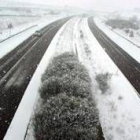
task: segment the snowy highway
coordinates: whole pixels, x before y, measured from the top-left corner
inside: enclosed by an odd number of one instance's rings
[[[66,19],[59,20],[41,29],[42,37],[32,36],[22,43],[15,49],[9,53],[1,59],[0,60],[0,111],[0,122],[1,126],[0,131],[0,139],[2,139],[3,138],[10,123],[18,106],[25,91],[40,61],[52,39],[56,33],[63,24],[71,18],[64,18]]]
[[[104,49],[114,62],[126,77],[133,86],[137,91],[140,95],[140,64],[126,52],[120,47],[115,43],[104,33],[99,29],[95,23],[94,24],[93,18],[90,18],[89,21],[89,26],[92,32],[99,42]]]
[[[107,139],[116,140],[125,140],[140,139],[140,124],[139,120],[140,116],[140,101],[136,91],[127,80],[129,80],[135,88],[139,91],[140,72],[139,63],[132,58],[124,51],[112,41],[100,30],[97,27],[94,23],[92,18],[84,18],[79,16],[71,19],[67,18],[55,22],[46,27],[42,30],[43,36],[41,37],[31,37],[21,45],[23,46],[18,47],[0,60],[0,74],[1,78],[0,83],[1,84],[0,89],[2,94],[0,96],[0,114],[2,127],[0,129],[1,138],[3,137],[9,125],[10,125],[4,140],[8,140],[15,139],[15,140],[34,139],[33,136],[30,124],[30,120],[34,111],[34,108],[38,105],[37,100],[39,97],[39,90],[41,82],[41,77],[48,65],[50,61],[53,57],[66,52],[72,52],[78,55],[79,60],[89,71],[92,82],[93,97],[95,97],[99,114],[100,125],[99,136],[99,140]],[[100,75],[104,75],[107,73],[111,77],[106,81],[107,85],[107,91],[102,91],[96,77]],[[16,132],[20,129],[20,133]],[[123,76],[127,76],[127,79]],[[14,118],[13,117],[16,110]],[[22,101],[20,101],[22,97]],[[12,119],[12,123],[10,123]]]

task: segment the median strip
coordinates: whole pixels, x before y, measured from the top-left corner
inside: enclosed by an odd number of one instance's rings
[[[61,139],[74,140],[78,139],[91,140],[97,140],[98,136],[98,128],[99,126],[98,113],[95,102],[92,96],[91,87],[91,80],[87,71],[85,67],[79,62],[77,57],[73,54],[69,53],[64,53],[54,58],[42,76],[42,84],[40,88],[40,96],[41,100],[40,104],[35,110],[34,116],[32,121],[34,136],[36,140],[40,140],[53,139],[57,140]]]

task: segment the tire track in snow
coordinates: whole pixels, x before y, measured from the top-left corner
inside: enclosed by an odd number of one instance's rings
[[[73,44],[75,37],[74,39],[75,35],[75,27],[80,18],[78,17],[76,17],[67,22],[64,26],[65,26],[59,37],[57,44],[56,48],[57,47],[55,51],[55,55],[58,55],[64,52],[75,52],[74,47],[74,42]]]
[[[91,69],[92,64],[91,61],[92,56],[91,51],[89,47],[88,36],[89,35],[85,34],[85,26],[88,26],[86,25],[87,21],[87,18],[81,18],[77,24],[75,28],[76,28],[75,31],[76,29],[75,46],[78,53],[79,60],[86,66],[88,70],[92,70],[90,69],[94,70],[95,68],[92,67]],[[102,129],[100,124],[99,129],[98,139],[100,140],[104,140]],[[91,78],[92,78],[92,74],[90,73]],[[94,97],[95,99],[95,95],[93,95]]]

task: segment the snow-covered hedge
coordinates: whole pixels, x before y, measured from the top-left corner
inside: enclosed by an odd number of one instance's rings
[[[70,74],[71,76],[75,78],[78,77],[82,79],[88,81],[86,82],[90,82],[89,74],[88,73],[86,69],[83,65],[79,63],[78,58],[75,56],[71,55],[71,53],[67,56],[68,55],[65,55],[69,53],[63,54],[59,56],[55,57],[49,65],[44,74],[42,77],[42,82],[46,80],[47,79],[52,76],[61,77],[66,74]]]
[[[62,54],[55,57],[56,58],[52,60],[52,63],[55,63],[55,61],[59,61],[57,60],[62,61],[77,61],[78,63],[78,58],[75,54],[68,52],[66,52]]]
[[[76,139],[83,140],[97,140],[98,134],[98,128],[99,124],[98,117],[98,112],[96,108],[96,105],[92,97],[91,84],[91,80],[88,72],[84,66],[79,62],[77,57],[73,54],[69,53],[65,53],[61,55],[54,58],[49,65],[45,72],[42,76],[42,84],[39,91],[40,93],[40,97],[42,98],[42,102],[39,109],[35,113],[33,119],[33,127],[34,135],[36,140],[78,140]]]
[[[45,81],[43,83],[40,89],[40,95],[43,100],[45,100],[49,98],[50,96],[54,96],[62,92],[66,92],[68,95],[79,96],[83,98],[89,96],[91,92],[91,87],[90,83],[87,82],[79,78],[75,78],[70,75],[65,75],[62,77],[55,77],[53,76],[49,78]]]
[[[40,110],[40,111],[35,114],[33,123],[34,125],[34,131],[36,140],[97,140],[98,135],[97,137],[98,129],[97,131],[98,122],[97,111],[93,104],[86,99],[79,98],[75,98],[74,96],[69,97],[66,93],[62,93],[58,95],[47,100],[43,107]]]

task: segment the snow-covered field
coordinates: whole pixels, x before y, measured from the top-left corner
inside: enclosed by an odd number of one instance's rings
[[[18,26],[19,26],[29,23],[33,21],[36,21],[40,18],[38,17],[22,17],[18,16],[20,17],[12,16],[8,17],[10,16],[0,16],[0,25],[1,23],[0,30],[0,35],[2,36],[4,34],[5,30],[8,30],[8,24],[12,23],[13,27],[12,30],[13,30]]]
[[[41,76],[48,65],[50,60],[55,56],[67,51],[71,52],[75,52],[78,56],[80,61],[88,68],[92,81],[92,85],[93,95],[96,99],[97,107],[98,107],[100,120],[103,131],[104,136],[106,140],[136,140],[140,139],[140,120],[139,122],[140,114],[140,100],[136,92],[117,67],[102,48],[91,32],[88,26],[87,18],[75,17],[69,21],[61,28],[52,41],[50,45],[42,59],[27,89],[11,124],[9,128],[6,136],[4,140],[18,139],[23,140],[29,122],[39,98],[38,96],[38,92],[41,82]],[[107,72],[109,76],[108,79],[105,81],[107,85],[107,90],[104,91],[100,88],[99,81],[96,80],[99,75],[106,75]],[[26,139],[33,139],[31,133],[26,133],[28,134]],[[34,90],[34,94],[30,93]],[[125,42],[123,42],[126,46]]]
[[[41,19],[38,17],[13,17],[15,16],[11,17],[5,16],[6,17],[1,17],[0,20],[0,25],[1,23],[0,30],[0,41],[20,31],[30,26],[30,24],[34,23],[32,22],[36,22]],[[9,29],[8,30],[8,25],[11,24],[12,24],[13,28]]]
[[[140,47],[140,29],[138,30],[132,30],[134,35],[134,37],[130,37],[130,34],[125,32],[124,30],[116,29],[112,31],[115,31],[113,32],[119,33],[117,34],[125,38],[129,41],[133,43],[132,44],[134,43],[139,49]]]
[[[94,17],[94,20],[97,26],[108,36],[109,36],[109,38],[115,42],[119,46],[123,49],[131,56],[137,61],[140,63],[140,48],[137,46],[131,43],[127,40],[122,37],[114,32],[114,30],[113,32],[109,26],[108,26],[103,22],[102,21],[102,20],[96,17],[95,19]]]
[[[43,18],[47,20],[50,20],[50,18],[61,16],[68,16],[73,15],[80,12],[80,10],[77,10],[77,11],[68,7],[67,8],[58,6],[59,7],[54,6],[44,5],[31,4],[14,2],[1,2],[0,0],[0,37],[0,41],[28,27],[34,23],[34,24],[40,20],[44,19]],[[11,27],[11,29],[9,25],[13,26]]]
[[[101,20],[105,21],[112,20],[125,20],[139,26],[140,28],[140,9],[138,8],[134,8],[136,9],[129,10],[125,10],[117,11],[115,12],[102,15],[101,14],[99,15]],[[127,40],[135,44],[139,47],[140,47],[140,29],[136,29],[125,27],[121,29],[117,28],[113,28],[115,29],[111,30],[123,37],[127,39],[125,40]],[[133,32],[132,35],[133,33],[133,37],[131,37],[131,32]],[[108,26],[106,27],[110,28],[112,27]]]
[[[80,14],[87,11],[85,11],[80,9],[78,9],[65,6],[67,7],[56,6],[44,5],[31,4],[22,2],[7,1],[5,0],[4,2],[0,1],[0,35],[1,36],[2,36],[4,31],[8,29],[8,24],[12,24],[14,28],[18,26],[34,22],[39,20],[40,18],[45,17],[46,19],[50,17],[48,16],[58,16],[64,14],[68,16],[71,15]],[[0,36],[0,39],[2,38]]]
[[[140,19],[140,9],[138,8],[133,8],[135,9],[128,10],[124,10],[116,11],[111,14],[108,15],[110,15],[109,18],[113,18],[120,17],[124,19],[128,19],[134,16],[137,16],[138,19]]]
[[[16,7],[17,6],[13,7],[11,7],[15,5],[13,4],[12,3],[10,7],[9,7],[6,5],[2,5],[0,2],[0,26],[1,24],[0,29],[0,41],[2,36],[5,36],[5,32],[8,30],[8,25],[11,24],[12,24],[12,33],[15,29],[16,30],[17,27],[22,25],[27,24],[38,21],[42,16],[44,16],[45,13],[43,9],[42,12],[39,8],[39,11],[36,7],[36,9],[32,8]],[[50,15],[50,13],[46,11],[46,15]],[[10,35],[9,31],[8,33],[8,37]],[[38,15],[37,13],[38,11]]]
[[[50,20],[50,18],[61,16],[63,15],[64,16],[69,15],[65,12],[67,11],[62,12],[58,11],[58,8],[56,8],[52,10],[52,7],[48,7],[45,9],[41,9],[36,7],[32,8],[25,8],[25,9],[21,7],[22,8],[18,7],[19,8],[9,7],[10,8],[6,7],[7,8],[0,7],[0,25],[0,41],[14,34],[31,26],[31,25],[35,25],[38,21],[42,20],[43,18],[47,20]],[[13,27],[9,28],[9,26],[10,25]]]

